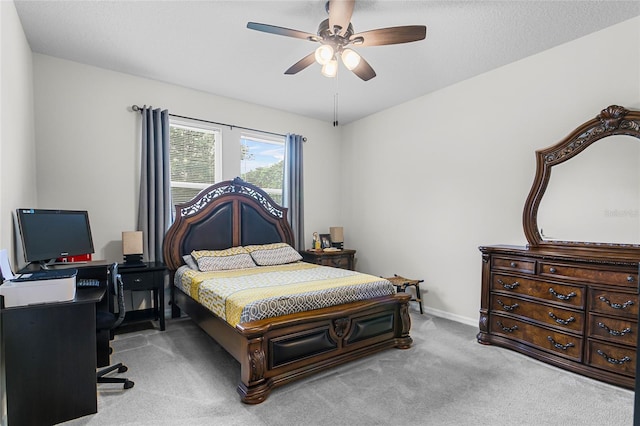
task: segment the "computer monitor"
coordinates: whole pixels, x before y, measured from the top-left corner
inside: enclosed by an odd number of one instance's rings
[[[94,250],[89,220],[88,211],[68,210],[28,209],[21,208],[16,210],[25,260],[30,263],[38,263],[42,269],[46,269],[47,265],[58,258],[63,257],[86,254],[93,254]]]

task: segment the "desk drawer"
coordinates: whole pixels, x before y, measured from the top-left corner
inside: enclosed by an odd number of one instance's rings
[[[157,285],[155,281],[156,275],[155,273],[130,273],[126,274],[121,274],[125,290],[147,290],[156,288]]]

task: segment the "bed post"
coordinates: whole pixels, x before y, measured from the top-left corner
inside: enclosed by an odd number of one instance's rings
[[[242,358],[241,365],[241,380],[236,391],[240,394],[242,402],[249,404],[257,404],[262,402],[266,399],[272,388],[272,382],[265,379],[265,373],[267,368],[263,337],[256,337],[247,340],[246,347],[246,352],[247,356]]]

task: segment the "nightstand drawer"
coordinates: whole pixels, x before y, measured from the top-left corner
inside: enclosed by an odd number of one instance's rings
[[[344,249],[337,251],[315,251],[309,250],[301,251],[300,253],[303,257],[303,261],[320,265],[352,270],[355,270],[355,261],[354,257],[356,250]]]
[[[155,273],[133,273],[129,274],[121,274],[125,290],[145,290],[152,289],[156,287],[155,280]]]
[[[342,256],[340,257],[332,257],[324,258],[322,261],[322,265],[334,267],[339,268],[349,269],[349,267],[350,257]]]

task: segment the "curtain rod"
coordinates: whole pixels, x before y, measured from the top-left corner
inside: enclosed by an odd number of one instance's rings
[[[283,137],[286,137],[286,135],[262,130],[256,129],[240,126],[224,123],[217,122],[201,119],[184,116],[169,113],[169,116],[177,118],[187,119],[201,122],[229,127],[231,129],[236,128],[244,130],[261,132],[262,133]],[[134,104],[132,108],[133,111],[142,112],[142,108]],[[303,141],[306,142],[307,138],[303,136]]]

